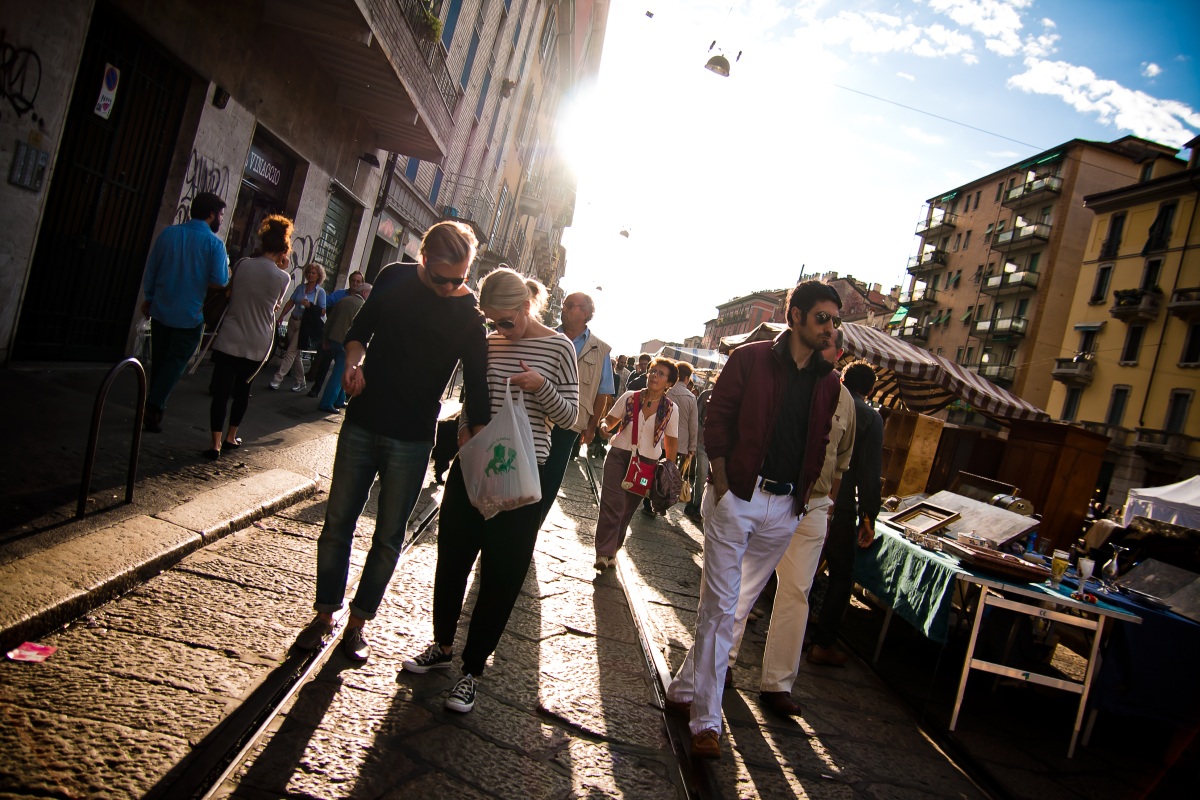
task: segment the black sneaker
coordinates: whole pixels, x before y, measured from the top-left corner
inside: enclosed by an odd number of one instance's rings
[[[473,708],[476,696],[476,679],[468,673],[462,676],[452,690],[445,703],[445,707],[450,710],[462,713],[470,712]]]
[[[412,659],[407,659],[402,662],[402,668],[407,671],[419,674],[423,674],[435,669],[449,669],[453,659],[453,653],[444,653],[439,644],[434,642],[424,652]]]
[[[301,650],[316,650],[321,648],[333,632],[336,623],[331,619],[327,620],[318,614],[300,633],[295,642],[295,647]]]

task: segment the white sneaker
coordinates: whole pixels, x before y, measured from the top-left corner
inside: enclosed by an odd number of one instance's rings
[[[273,391],[278,390],[280,386],[280,382],[275,380],[269,381],[269,389]]]
[[[307,390],[307,386],[305,382],[301,382],[293,386],[291,390],[294,394],[295,393],[303,392]]]

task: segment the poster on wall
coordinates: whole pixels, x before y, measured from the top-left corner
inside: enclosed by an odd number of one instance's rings
[[[107,120],[110,116],[119,82],[120,70],[110,64],[106,64],[99,96],[93,113]]]

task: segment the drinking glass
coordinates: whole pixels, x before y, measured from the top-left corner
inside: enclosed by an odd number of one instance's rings
[[[1080,557],[1077,564],[1077,568],[1079,580],[1079,591],[1086,591],[1086,587],[1087,581],[1091,579],[1095,564],[1093,559],[1085,557]]]
[[[1060,550],[1054,550],[1051,566],[1051,573],[1050,584],[1052,588],[1058,589],[1062,578],[1066,572],[1069,564],[1069,555],[1066,551]]]

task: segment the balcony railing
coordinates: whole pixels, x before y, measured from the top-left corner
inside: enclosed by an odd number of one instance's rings
[[[1046,176],[1015,187],[1006,192],[1002,201],[1002,206],[1009,208],[1020,208],[1046,199],[1047,195],[1057,195],[1061,193],[1062,185],[1062,178],[1057,176]]]
[[[1079,424],[1086,430],[1109,437],[1109,449],[1124,449],[1128,444],[1130,431],[1117,425],[1112,425],[1105,423],[1084,421]]]
[[[893,335],[906,341],[913,342],[924,342],[928,340],[930,326],[926,325],[912,325],[899,328],[893,332]]]
[[[1052,226],[1046,223],[1036,223],[998,233],[993,238],[991,244],[992,249],[998,251],[1014,251],[1048,243],[1052,230]]]
[[[939,249],[933,249],[921,253],[910,258],[908,264],[908,271],[914,275],[923,272],[930,270],[937,266],[947,264],[948,255],[946,251]]]
[[[995,383],[1002,385],[1010,385],[1015,381],[1016,367],[1011,365],[985,364],[981,364],[976,372],[982,377],[986,378]]]
[[[973,333],[978,336],[989,335],[993,337],[1024,337],[1027,327],[1027,318],[1018,316],[978,320],[973,324]]]
[[[459,94],[459,87],[450,72],[446,61],[444,49],[436,37],[431,38],[427,34],[428,29],[424,16],[425,3],[420,0],[398,0],[398,4],[417,40],[422,59],[429,68],[439,94],[448,111],[453,113]]]
[[[957,215],[949,212],[934,212],[931,216],[918,222],[914,233],[919,236],[928,237],[935,236],[945,231],[952,230],[956,227],[958,219]]]
[[[1104,240],[1100,248],[1099,257],[1102,260],[1116,259],[1119,251],[1121,241],[1117,238],[1110,238]]]
[[[1137,288],[1113,291],[1114,301],[1109,310],[1111,316],[1128,323],[1133,322],[1147,322],[1156,319],[1160,312],[1163,301],[1163,292],[1158,289],[1143,289]]]
[[[1085,387],[1092,383],[1094,372],[1094,363],[1091,354],[1079,354],[1070,358],[1055,358],[1055,366],[1052,372],[1053,378],[1069,386]]]
[[[1171,459],[1180,459],[1188,455],[1191,438],[1185,434],[1155,429],[1137,428],[1132,445],[1134,449],[1144,454]]]
[[[484,261],[507,264],[512,268],[519,271],[521,267],[524,241],[524,237],[515,235],[503,240],[498,236],[489,243],[480,248],[479,257]]]
[[[933,304],[937,302],[937,290],[930,288],[923,288],[904,293],[900,296],[900,304],[911,309]]]
[[[397,167],[394,175],[388,186],[386,203],[388,207],[394,210],[415,230],[425,231],[438,221],[438,215],[423,195],[417,193],[409,183],[402,176],[402,171]]]
[[[1200,287],[1191,287],[1193,288],[1177,289],[1172,294],[1168,306],[1168,313],[1186,321],[1200,320]]]
[[[485,239],[489,234],[495,207],[495,202],[488,187],[480,179],[451,172],[445,176],[439,197],[446,201],[441,210],[443,219],[456,219],[471,224],[480,240]]]
[[[1040,275],[1036,272],[1024,271],[1018,272],[1006,272],[988,277],[982,290],[985,294],[1000,296],[1019,292],[1025,289],[1036,289]]]

